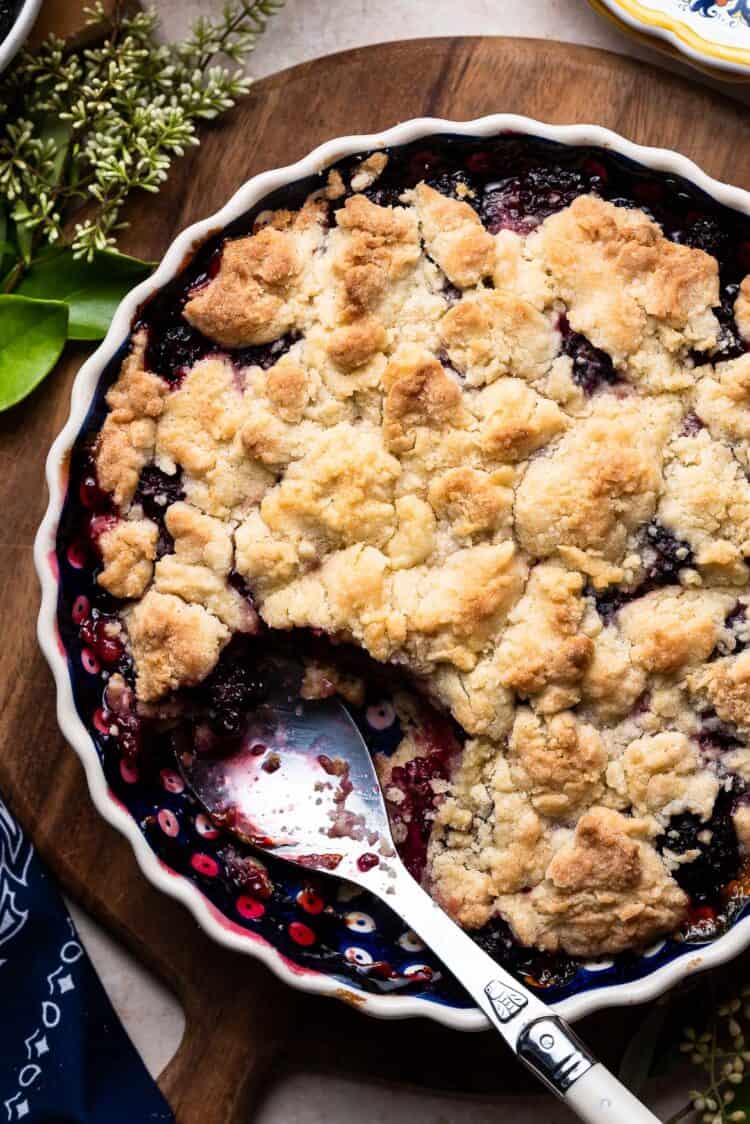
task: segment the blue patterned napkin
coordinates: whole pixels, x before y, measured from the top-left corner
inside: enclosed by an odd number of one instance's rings
[[[57,890],[16,822],[0,799],[0,1121],[22,1121],[26,1124],[142,1124],[173,1121],[173,1116],[120,1023],[96,975]]]

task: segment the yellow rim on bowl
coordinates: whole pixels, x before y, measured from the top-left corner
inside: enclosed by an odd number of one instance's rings
[[[750,80],[750,48],[737,47],[705,38],[691,25],[682,20],[644,5],[638,0],[588,0],[596,10],[612,19],[622,29],[635,35],[650,46],[665,50],[672,55],[676,54],[714,77],[720,77],[726,80]]]

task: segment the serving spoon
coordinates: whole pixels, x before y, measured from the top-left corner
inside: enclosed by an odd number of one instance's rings
[[[379,897],[417,933],[461,983],[516,1056],[556,1095],[588,1124],[658,1124],[657,1118],[595,1058],[562,1018],[479,947],[425,892],[396,855],[382,792],[368,747],[345,706],[335,697],[315,701],[291,700],[285,695],[272,697],[252,712],[228,755],[201,751],[198,741],[178,743],[174,754],[185,781],[215,823],[255,847],[308,869],[313,868],[340,876]]]

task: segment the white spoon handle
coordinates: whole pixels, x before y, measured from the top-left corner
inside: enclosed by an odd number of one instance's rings
[[[540,1080],[588,1124],[659,1124],[658,1119],[594,1057],[562,1019],[554,1015],[547,1006],[492,959],[438,906],[401,865],[396,864],[395,878],[385,899],[424,940],[463,985],[513,1051]]]

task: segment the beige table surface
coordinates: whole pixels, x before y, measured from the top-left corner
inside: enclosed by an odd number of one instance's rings
[[[690,75],[696,81],[704,80],[695,72],[635,43],[594,13],[584,0],[290,0],[256,50],[251,70],[258,77],[324,54],[385,39],[446,35],[494,34],[543,37],[598,46],[657,63]],[[501,1098],[485,1101],[425,1093],[297,1071],[281,1078],[270,1092],[253,1124],[416,1124],[491,1124],[502,1120],[518,1124],[562,1124],[573,1117],[549,1098]],[[73,909],[81,934],[117,1010],[153,1074],[159,1072],[177,1048],[184,1024],[177,1001],[77,909]],[[184,30],[195,15],[220,10],[223,0],[155,0],[165,36],[172,37]],[[663,1120],[685,1101],[678,1079],[648,1087],[649,1103]]]

